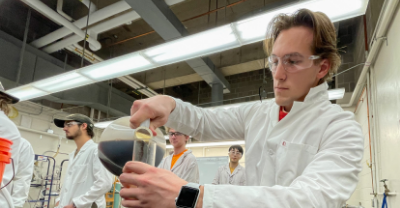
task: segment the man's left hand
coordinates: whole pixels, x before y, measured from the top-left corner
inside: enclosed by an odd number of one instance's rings
[[[74,208],[76,207],[72,204],[69,204],[69,205],[62,207],[65,208]]]
[[[187,185],[186,181],[180,178],[171,172],[163,169],[156,168],[144,163],[131,161],[126,164],[119,179],[124,187],[120,192],[120,196],[125,199],[121,202],[124,207],[157,208],[161,207],[170,208],[176,208],[175,199],[178,195],[182,186]]]

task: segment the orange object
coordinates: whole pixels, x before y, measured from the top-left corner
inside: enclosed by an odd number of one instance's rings
[[[5,169],[6,164],[10,164],[11,152],[10,153],[11,147],[11,146],[13,143],[12,141],[2,138],[0,138],[0,182],[2,181],[3,177],[3,176]]]
[[[171,170],[177,161],[184,153],[185,151],[186,153],[187,149],[185,150],[179,154],[177,155],[173,155],[173,157],[171,163]]]

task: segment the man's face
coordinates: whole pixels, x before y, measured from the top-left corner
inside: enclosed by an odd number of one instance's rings
[[[78,124],[76,124],[80,122],[72,121],[66,121],[64,125],[63,131],[64,130],[66,134],[66,138],[70,140],[73,140],[78,137],[82,135],[81,125],[80,127]]]
[[[242,153],[240,153],[238,149],[234,148],[235,149],[231,149],[229,152],[230,161],[233,162],[238,162],[242,157]]]
[[[292,72],[285,71],[285,67],[281,60],[278,64],[275,72],[272,72],[274,85],[275,99],[277,104],[281,106],[288,106],[292,105],[294,101],[303,101],[311,88],[316,86],[319,80],[325,76],[330,67],[326,60],[320,60],[320,64],[312,64],[311,67]],[[311,29],[306,27],[294,27],[289,29],[281,31],[276,40],[273,46],[272,55],[281,58],[289,54],[298,54],[304,58],[308,58],[313,55],[319,55],[317,54],[313,54],[311,48],[313,41],[313,33]]]
[[[181,133],[174,130],[175,129],[170,129],[169,132],[169,138],[170,142],[173,147],[178,147],[185,146],[187,141],[188,141],[189,137]]]

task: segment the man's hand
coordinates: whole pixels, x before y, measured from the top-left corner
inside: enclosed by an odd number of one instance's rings
[[[76,207],[72,204],[69,204],[69,205],[62,207],[65,208],[74,208]]]
[[[161,207],[166,208],[176,208],[175,199],[178,195],[182,186],[186,185],[188,183],[171,172],[166,170],[153,167],[144,163],[136,162],[127,162],[119,179],[124,187],[120,192],[121,197],[125,199],[121,202],[124,207],[159,208]],[[133,188],[128,187],[137,186]]]
[[[59,206],[59,200],[55,205],[55,207]]]
[[[148,119],[151,119],[150,128],[153,132],[154,135],[156,135],[155,129],[159,127],[164,125],[167,121],[170,114],[175,108],[176,104],[174,99],[168,96],[162,95],[158,95],[160,96],[155,96],[147,99],[135,101],[132,106],[131,111],[130,126],[134,129],[140,126],[141,123]]]

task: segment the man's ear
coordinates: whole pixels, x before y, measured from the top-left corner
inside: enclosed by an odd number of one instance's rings
[[[87,123],[84,123],[80,126],[82,126],[82,129],[87,129]]]
[[[317,74],[317,79],[320,80],[326,76],[328,74],[331,67],[331,65],[328,59],[324,59],[320,62],[319,66],[320,64],[320,69],[318,73]]]

